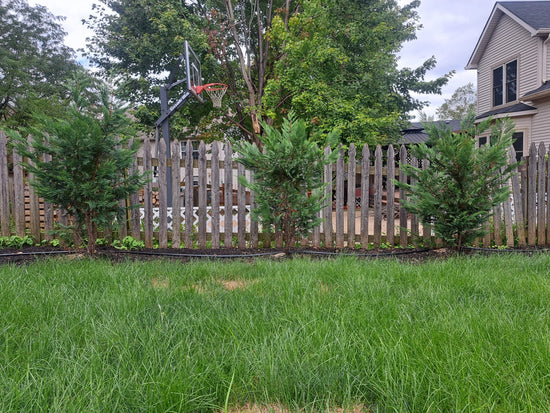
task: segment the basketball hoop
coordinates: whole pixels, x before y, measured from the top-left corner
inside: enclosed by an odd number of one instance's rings
[[[228,87],[226,84],[220,83],[212,83],[204,85],[195,87],[196,94],[200,94],[204,91],[206,91],[211,99],[214,107],[217,108],[221,108],[221,103],[222,99],[226,92]]]

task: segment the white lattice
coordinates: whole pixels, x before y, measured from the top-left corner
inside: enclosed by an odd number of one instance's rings
[[[206,228],[207,232],[211,232],[212,228],[212,208],[207,205],[206,214]],[[159,226],[159,222],[160,208],[153,208],[153,230],[158,232]],[[233,232],[238,232],[238,221],[237,217],[238,211],[238,206],[233,206],[232,210]],[[247,204],[245,212],[245,219],[246,231],[249,232],[250,230],[251,221],[250,206]],[[225,230],[225,206],[220,206],[220,231],[222,234]],[[168,230],[172,231],[173,211],[172,207],[167,207],[167,224]],[[199,222],[199,207],[193,207],[193,221],[192,225],[196,228]],[[185,208],[180,208],[180,215],[182,224],[182,228],[185,228]],[[144,208],[140,208],[140,220],[142,225],[145,218],[145,213]]]

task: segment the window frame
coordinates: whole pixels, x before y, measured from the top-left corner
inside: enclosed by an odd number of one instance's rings
[[[491,73],[492,107],[497,107],[516,102],[518,101],[518,84],[519,60],[516,56],[515,58],[493,67]]]

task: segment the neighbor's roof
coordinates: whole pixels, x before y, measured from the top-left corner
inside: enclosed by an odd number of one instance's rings
[[[550,35],[550,1],[504,1],[496,3],[478,41],[476,46],[465,68],[466,69],[476,69],[481,58],[500,19],[503,15],[507,15],[528,31],[533,36]]]
[[[424,128],[425,123],[417,122],[412,122],[407,129],[402,130],[402,139],[400,143],[407,145],[408,144],[414,144],[423,143],[427,141],[429,137]],[[442,128],[446,127],[451,129],[453,132],[457,132],[461,130],[461,120],[448,120],[444,121],[426,122],[429,123],[434,123]]]

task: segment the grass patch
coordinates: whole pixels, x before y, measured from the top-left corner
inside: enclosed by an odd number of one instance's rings
[[[322,261],[303,259],[275,262],[261,259],[252,263],[199,262],[188,264],[161,262],[112,264],[104,261],[55,259],[26,266],[0,266],[0,411],[80,412],[85,411],[170,411],[197,412],[224,411],[227,397],[230,412],[236,412],[236,406],[265,406],[255,411],[337,411],[379,411],[416,412],[439,411],[547,411],[550,404],[550,272],[550,255],[530,257],[510,256],[467,258],[413,265],[388,261],[363,261],[351,258]]]

